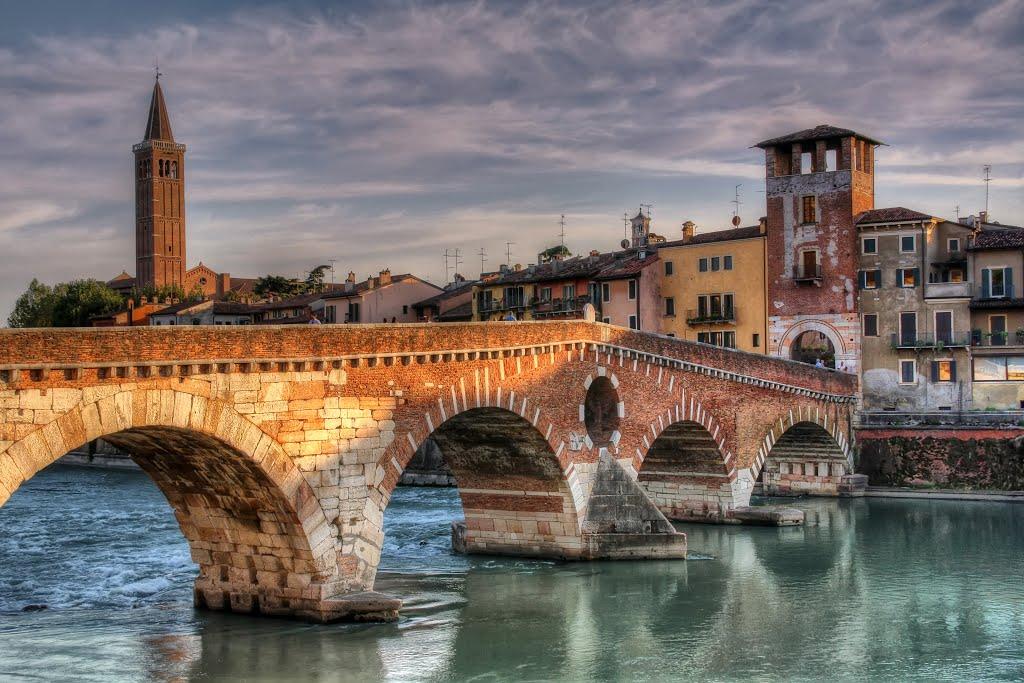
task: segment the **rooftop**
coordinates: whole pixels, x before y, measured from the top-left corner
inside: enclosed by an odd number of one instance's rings
[[[824,124],[814,127],[759,142],[754,146],[764,148],[796,142],[812,141],[842,137],[856,137],[877,145],[881,145],[885,143],[849,129],[836,127],[828,124]]]
[[[1007,226],[1002,229],[984,229],[976,234],[973,245],[968,248],[972,251],[1002,249],[1024,249],[1024,229]]]
[[[659,248],[696,245],[759,237],[763,236],[759,225],[748,226],[694,234],[689,240],[677,240],[656,245]]]
[[[891,207],[874,209],[862,212],[855,217],[854,223],[858,225],[890,223],[927,221],[932,219],[932,216],[903,207]]]

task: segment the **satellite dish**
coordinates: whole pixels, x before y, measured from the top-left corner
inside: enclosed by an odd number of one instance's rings
[[[624,249],[629,247],[630,246],[630,242],[628,239],[624,239],[620,242],[620,246]]]
[[[739,227],[741,222],[741,220],[740,216],[736,215],[732,218],[732,225],[735,227]]]

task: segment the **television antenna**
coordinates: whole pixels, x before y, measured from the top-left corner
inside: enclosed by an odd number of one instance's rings
[[[337,259],[329,259],[331,274],[331,279],[332,289],[335,282],[335,264],[337,261]]]
[[[649,203],[641,203],[640,208],[641,206],[641,214],[644,208],[645,210],[646,208],[648,221],[652,219],[652,209],[653,205]]]
[[[629,229],[630,221],[629,217],[628,212],[624,212],[623,216],[624,226],[624,238],[628,239],[629,235]]]
[[[445,281],[446,283],[452,280],[452,276],[451,273],[453,269],[457,273],[459,266],[463,261],[460,248],[456,248],[453,253],[450,249],[445,249]],[[454,266],[450,265],[454,262]]]
[[[983,168],[984,177],[983,180],[985,184],[985,204],[986,220],[989,210],[989,190],[991,179],[991,166],[986,164]]]
[[[511,266],[511,246],[517,243],[508,241],[506,243],[506,266]]]
[[[743,185],[738,183],[735,187],[735,191],[734,200],[731,201],[734,205],[734,209],[733,213],[734,217],[738,217],[740,213],[741,200],[740,193],[740,189]]]
[[[481,247],[477,253],[480,260],[480,273],[482,278],[484,271],[484,263],[487,259],[486,254],[484,247]]]
[[[561,246],[565,247],[565,228],[566,222],[565,215],[562,213],[559,221],[560,231]]]

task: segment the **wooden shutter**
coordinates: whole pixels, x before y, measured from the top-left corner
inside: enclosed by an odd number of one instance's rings
[[[917,267],[913,269],[914,285],[915,287],[919,286],[921,282],[920,275],[920,269],[921,268]]]
[[[938,381],[938,367],[939,365],[937,361],[931,361],[931,381],[934,383]]]
[[[950,381],[955,382],[957,381],[956,366],[956,361],[950,361]]]
[[[981,294],[982,298],[991,298],[991,273],[989,269],[982,269],[982,292]]]
[[[1014,294],[1013,287],[1013,273],[1012,268],[1004,268],[1004,289],[1007,298],[1013,298]]]

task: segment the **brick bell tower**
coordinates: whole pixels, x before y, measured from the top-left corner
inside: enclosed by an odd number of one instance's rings
[[[174,141],[158,73],[154,87],[143,141],[132,147],[135,158],[136,214],[136,283],[137,287],[175,285],[185,286],[185,273],[184,154],[187,147]]]
[[[848,372],[858,373],[861,333],[856,297],[859,250],[854,216],[874,207],[874,150],[881,143],[849,129],[823,125],[757,143],[765,152],[766,161],[768,310],[769,316],[769,354],[810,362],[802,349],[822,350],[826,364]]]

